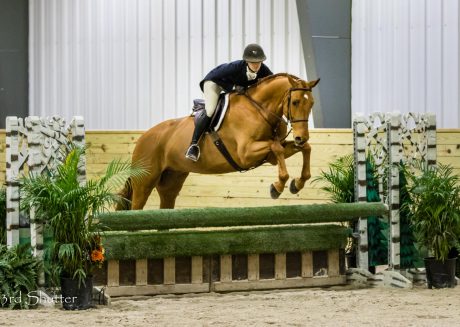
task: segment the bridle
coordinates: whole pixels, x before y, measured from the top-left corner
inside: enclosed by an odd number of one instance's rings
[[[247,91],[243,93],[249,100],[258,110],[258,111],[267,123],[271,126],[273,130],[276,130],[281,122],[285,123],[286,125],[301,122],[308,122],[308,118],[306,119],[296,119],[292,117],[291,108],[291,93],[295,91],[299,91],[310,92],[313,90],[308,87],[294,87],[287,90],[283,97],[282,103],[283,105],[286,99],[288,100],[287,120],[285,120],[281,117],[263,107],[248,94]],[[267,117],[262,113],[265,113],[274,116],[278,121],[274,127]]]
[[[294,123],[303,122],[307,122],[309,121],[307,117],[307,119],[294,119],[292,118],[291,107],[291,93],[295,91],[299,91],[310,92],[313,90],[310,88],[297,87],[295,88],[290,88],[287,92],[288,107],[287,114],[288,114],[287,118],[288,122],[292,124]]]

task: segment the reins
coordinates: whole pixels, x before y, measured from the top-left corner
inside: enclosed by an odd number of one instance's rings
[[[282,122],[286,124],[286,125],[301,122],[308,122],[308,118],[306,119],[293,119],[291,111],[291,93],[295,91],[302,91],[307,92],[312,91],[311,88],[298,87],[294,87],[287,90],[283,96],[281,103],[282,105],[287,97],[288,104],[288,112],[287,121],[283,119],[283,116],[279,116],[273,112],[266,109],[251,97],[246,91],[243,93],[248,99],[256,108],[263,119],[267,122],[275,133],[278,128],[279,124]],[[278,121],[274,126],[269,120],[264,113],[274,116]],[[280,141],[284,141],[292,131],[292,127],[287,134]]]
[[[245,95],[251,103],[252,104],[255,106],[259,113],[262,117],[268,124],[272,129],[276,129],[280,122],[284,122],[286,123],[283,119],[274,113],[264,108],[256,101],[246,92],[242,95]],[[267,113],[270,114],[275,117],[278,121],[278,122],[274,127],[272,124],[269,120],[263,113]]]

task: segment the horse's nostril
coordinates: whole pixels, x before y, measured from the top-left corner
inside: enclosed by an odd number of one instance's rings
[[[300,137],[295,137],[294,140],[295,146],[303,146],[306,142],[306,140],[304,138]]]

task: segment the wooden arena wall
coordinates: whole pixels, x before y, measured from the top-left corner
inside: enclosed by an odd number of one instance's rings
[[[305,188],[298,195],[292,195],[287,188],[277,201],[271,199],[269,193],[269,185],[276,180],[277,172],[277,166],[264,165],[247,173],[234,173],[218,175],[208,175],[190,174],[176,202],[176,207],[239,207],[319,203],[328,201],[328,196],[318,188],[322,185],[307,183]],[[134,149],[135,143],[143,131],[86,131],[86,141],[90,146],[87,156],[87,172],[89,178],[95,178],[103,172],[108,162],[116,158],[129,159]],[[322,170],[326,170],[330,162],[343,155],[352,154],[353,148],[352,129],[312,129],[310,133],[310,143],[312,147],[311,171],[313,177],[318,176]],[[438,161],[444,163],[453,165],[457,173],[460,174],[460,129],[439,129],[437,135],[437,145]],[[5,180],[5,131],[0,129],[0,183],[3,184]],[[296,177],[300,172],[302,156],[298,154],[287,160],[288,169],[291,177]],[[159,203],[158,196],[154,190],[145,208],[157,208]]]

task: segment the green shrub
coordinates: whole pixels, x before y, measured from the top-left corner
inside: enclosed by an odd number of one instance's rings
[[[0,245],[0,291],[1,295],[0,302],[0,307],[7,307],[17,309],[29,308],[30,304],[28,295],[32,292],[36,291],[38,287],[38,278],[41,268],[41,264],[39,260],[32,256],[31,250],[28,245],[18,245],[9,249],[4,245]]]
[[[409,183],[408,191],[412,200],[407,204],[410,221],[419,244],[428,250],[429,254],[442,261],[447,259],[452,248],[459,247],[460,225],[460,177],[454,173],[453,167],[449,165],[428,166],[424,163],[418,162],[415,166],[415,172],[409,169],[405,168],[405,176]]]
[[[322,171],[320,175],[312,180],[314,183],[319,182],[325,182],[326,185],[320,188],[331,195],[331,201],[335,203],[354,203],[354,159],[353,155],[347,155],[338,158],[338,159],[330,164],[328,171]]]

